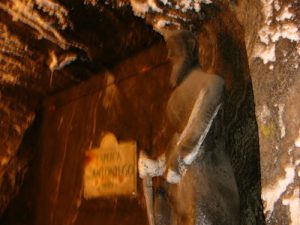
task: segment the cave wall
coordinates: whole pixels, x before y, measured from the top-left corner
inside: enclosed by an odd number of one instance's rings
[[[299,129],[300,121],[299,116],[300,108],[299,101],[300,97],[299,93],[300,89],[299,82],[300,33],[299,29],[300,13],[300,1],[285,1],[275,0],[273,1],[256,1],[255,5],[252,1],[242,1],[237,9],[236,8],[238,17],[245,29],[245,38],[248,54],[256,107],[256,114],[259,130],[260,153],[261,157],[260,164],[261,164],[262,196],[267,224],[299,224],[300,201],[299,184],[300,155],[299,142]]]

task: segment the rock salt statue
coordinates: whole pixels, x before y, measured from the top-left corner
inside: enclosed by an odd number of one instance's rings
[[[139,172],[144,181],[147,206],[150,224],[164,225],[239,225],[239,198],[237,186],[230,161],[225,152],[226,145],[224,137],[223,112],[225,93],[223,77],[202,71],[198,58],[198,40],[191,32],[182,30],[169,33],[166,38],[168,50],[168,55],[172,63],[172,72],[170,78],[170,83],[174,89],[168,101],[166,112],[169,121],[176,131],[170,141],[170,148],[166,151],[165,156],[155,160],[150,159],[142,153],[139,160]],[[153,206],[151,179],[155,176],[164,176],[166,183],[163,191],[156,192]],[[168,205],[170,210],[165,210]]]

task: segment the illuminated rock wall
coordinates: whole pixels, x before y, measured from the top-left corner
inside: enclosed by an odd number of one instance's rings
[[[293,225],[300,224],[300,194],[299,190],[300,184],[299,174],[300,168],[300,157],[299,138],[300,120],[299,116],[300,110],[300,105],[299,101],[300,97],[300,70],[299,66],[300,52],[300,33],[299,29],[300,21],[300,1],[295,1],[265,0],[260,2],[262,16],[260,25],[255,28],[254,32],[249,26],[247,31],[257,35],[248,35],[248,50],[250,66],[253,84],[256,107],[256,115],[259,129],[261,161],[262,197],[264,204],[264,210],[267,224],[274,225],[288,224]]]

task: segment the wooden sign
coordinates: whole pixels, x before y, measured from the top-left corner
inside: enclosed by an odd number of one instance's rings
[[[84,175],[84,199],[94,198],[108,196],[131,195],[136,193],[137,183],[137,171],[136,142],[132,141],[118,143],[116,137],[111,133],[107,133],[102,139],[100,147],[89,150],[86,155],[86,161]]]

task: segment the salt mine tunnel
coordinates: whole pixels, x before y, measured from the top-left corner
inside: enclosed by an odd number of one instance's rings
[[[7,225],[86,225],[102,224],[115,225],[191,225],[211,224],[272,225],[300,225],[300,198],[300,105],[299,101],[300,85],[299,73],[300,45],[300,0],[176,0],[1,0],[0,8],[0,224]],[[167,42],[169,35],[177,31],[187,31],[195,36],[197,61],[203,73],[216,75],[224,81],[224,97],[221,108],[216,114],[202,139],[203,143],[198,149],[204,156],[197,152],[197,160],[184,164],[184,171],[178,171],[181,179],[173,183],[167,174],[171,159],[170,151],[174,135],[177,131],[168,120],[167,109],[174,89],[169,82],[175,63],[170,58],[170,46]],[[217,147],[220,130],[225,154],[228,158],[238,197],[238,209],[232,209],[237,218],[234,222],[225,222],[226,207],[222,208],[217,192],[234,202],[234,194],[221,185],[229,180],[226,174],[219,176],[217,171],[207,169],[202,164],[211,160],[214,165],[224,165],[224,156],[211,150]],[[212,186],[206,186],[206,180],[216,179]],[[199,180],[195,168],[206,178]],[[141,164],[149,170],[142,176]],[[185,107],[178,107],[175,112],[186,111]],[[216,101],[213,96],[209,101]]]

